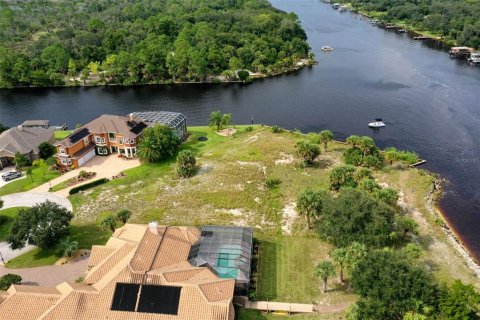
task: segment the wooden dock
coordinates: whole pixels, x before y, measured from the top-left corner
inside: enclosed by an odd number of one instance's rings
[[[427,163],[427,160],[420,159],[419,161],[413,164],[409,165],[409,167],[414,168],[423,164]]]
[[[277,312],[298,313],[314,313],[314,305],[312,304],[287,303],[280,302],[258,301],[247,301],[244,308],[252,309],[269,312]]]

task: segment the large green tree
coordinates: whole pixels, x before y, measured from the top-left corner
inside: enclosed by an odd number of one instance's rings
[[[384,246],[391,242],[390,234],[395,231],[395,212],[393,208],[385,204],[369,194],[359,190],[353,189],[344,189],[337,198],[332,198],[323,204],[322,213],[322,217],[318,223],[318,230],[321,237],[338,246],[346,246],[355,241],[371,246]]]
[[[476,291],[472,285],[463,284],[460,280],[456,280],[452,285],[444,291],[440,298],[440,319],[467,320],[480,319],[480,293]]]
[[[67,235],[69,231],[69,225],[74,215],[65,208],[58,204],[48,201],[35,205],[30,208],[23,208],[19,210],[18,215],[15,219],[10,230],[10,233],[7,239],[11,249],[18,249],[22,248],[27,244],[32,244],[45,249],[55,246],[61,238]]]
[[[142,160],[148,162],[158,162],[172,156],[178,148],[179,141],[172,129],[166,126],[160,125],[154,125],[143,130],[140,140],[137,146],[137,156]]]
[[[360,298],[357,304],[356,319],[401,319],[407,311],[419,311],[424,307],[436,307],[438,299],[438,289],[431,277],[425,270],[420,267],[413,265],[401,256],[391,251],[379,250],[370,253],[358,263],[351,273],[351,285]]]

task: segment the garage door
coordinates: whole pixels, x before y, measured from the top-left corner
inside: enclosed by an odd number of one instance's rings
[[[93,149],[87,153],[82,157],[78,159],[78,165],[81,166],[95,156],[95,149]]]

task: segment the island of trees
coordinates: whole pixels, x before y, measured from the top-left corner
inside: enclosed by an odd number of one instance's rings
[[[361,0],[341,1],[343,2],[350,2],[353,7],[372,16],[378,17],[389,22],[404,22],[417,31],[428,31],[439,35],[448,42],[480,49],[480,1],[456,0]]]
[[[306,41],[306,35],[294,13],[287,14],[274,8],[265,0],[239,0],[233,1],[215,0],[193,1],[159,0],[121,0],[112,2],[107,0],[37,1],[12,1],[0,1],[0,88],[20,86],[44,86],[112,84],[128,85],[146,83],[165,83],[178,81],[239,80],[239,71],[246,70],[264,75],[281,73],[295,68],[309,57],[309,46]]]

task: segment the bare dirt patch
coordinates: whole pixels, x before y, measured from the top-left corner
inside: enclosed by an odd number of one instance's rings
[[[282,214],[283,221],[282,226],[282,230],[285,234],[290,235],[292,234],[292,226],[294,221],[298,216],[298,214],[296,210],[296,202],[291,202],[284,207],[281,212]]]

